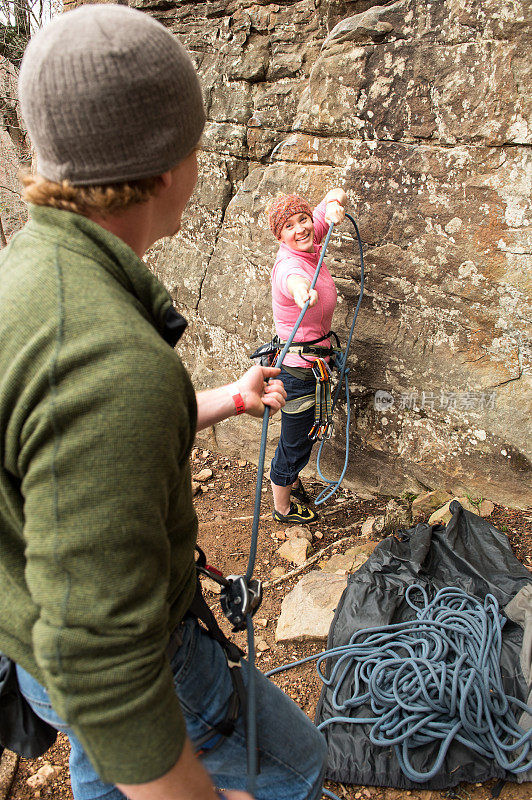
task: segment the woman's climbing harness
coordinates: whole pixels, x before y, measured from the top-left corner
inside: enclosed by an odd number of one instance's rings
[[[514,710],[524,711],[532,716],[532,709],[516,698],[505,695],[500,665],[502,631],[506,619],[500,612],[496,598],[489,593],[482,602],[456,587],[443,587],[430,601],[423,586],[415,584],[408,587],[404,598],[415,612],[416,619],[396,624],[359,630],[353,634],[347,644],[269,672],[268,676],[306,661],[317,660],[317,671],[324,684],[332,689],[331,704],[337,714],[319,724],[320,729],[336,724],[371,726],[369,736],[374,745],[394,748],[401,770],[413,782],[427,782],[440,770],[453,740],[488,758],[495,759],[502,768],[516,775],[532,768],[532,727],[525,732],[517,723]],[[411,762],[411,752],[428,743],[438,744],[437,754],[431,768],[423,772],[414,769]],[[350,711],[364,706],[362,716],[351,716]],[[416,592],[421,594],[422,606],[413,599]]]

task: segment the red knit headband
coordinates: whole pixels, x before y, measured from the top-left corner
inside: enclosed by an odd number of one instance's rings
[[[273,201],[269,209],[268,218],[270,228],[277,239],[280,239],[280,235],[285,222],[293,215],[299,213],[306,213],[312,220],[312,211],[310,206],[307,201],[295,194],[281,195]]]

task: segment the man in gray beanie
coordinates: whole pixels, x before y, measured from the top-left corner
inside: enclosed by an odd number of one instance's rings
[[[189,457],[196,431],[241,412],[259,417],[284,405],[285,394],[276,369],[254,367],[232,384],[196,394],[174,347],[187,324],[174,309],[171,298],[141,259],[156,239],[176,233],[197,179],[196,149],[205,123],[200,87],[192,62],[174,36],[147,15],[119,5],[88,5],[57,17],[32,39],[22,63],[19,88],[22,111],[37,154],[37,174],[24,179],[31,218],[0,255],[0,586],[0,651],[14,661],[21,691],[37,714],[70,737],[72,787],[75,800],[149,800],[246,799],[246,738],[240,695],[235,695],[225,646],[204,630],[192,612],[197,583],[194,558],[198,522],[192,505]],[[261,800],[319,798],[325,754],[324,740],[304,714],[270,682],[257,673],[260,771],[255,796]],[[237,669],[246,685],[249,667],[243,658]]]

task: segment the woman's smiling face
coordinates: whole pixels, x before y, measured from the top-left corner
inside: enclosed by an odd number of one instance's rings
[[[306,212],[298,212],[290,217],[284,224],[280,234],[281,241],[289,247],[294,250],[302,252],[313,252],[314,227],[312,218]]]

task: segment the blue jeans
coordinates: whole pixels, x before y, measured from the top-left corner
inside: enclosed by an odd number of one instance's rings
[[[275,453],[271,462],[270,479],[277,486],[288,486],[294,483],[300,472],[307,464],[310,458],[313,442],[308,438],[308,434],[314,422],[315,409],[314,404],[310,409],[294,414],[281,412],[281,433]],[[315,383],[312,379],[307,381],[299,379],[282,369],[279,377],[283,382],[287,395],[287,401],[315,393]]]
[[[284,693],[256,670],[257,732],[260,766],[255,797],[259,800],[314,800],[320,797],[326,754],[325,739],[308,718]],[[175,687],[185,718],[188,736],[194,743],[223,719],[232,688],[227,661],[222,649],[193,618],[187,617],[180,629],[183,641],[171,661]],[[21,691],[37,714],[69,737],[71,746],[70,763],[71,784],[75,800],[123,800],[124,796],[114,785],[102,783],[72,729],[59,718],[52,708],[46,690],[24,670],[16,667]],[[207,752],[201,759],[216,786],[225,789],[246,790],[246,738],[244,722],[241,716],[232,735],[224,739],[219,747]],[[248,663],[242,661],[243,677],[247,684]]]

